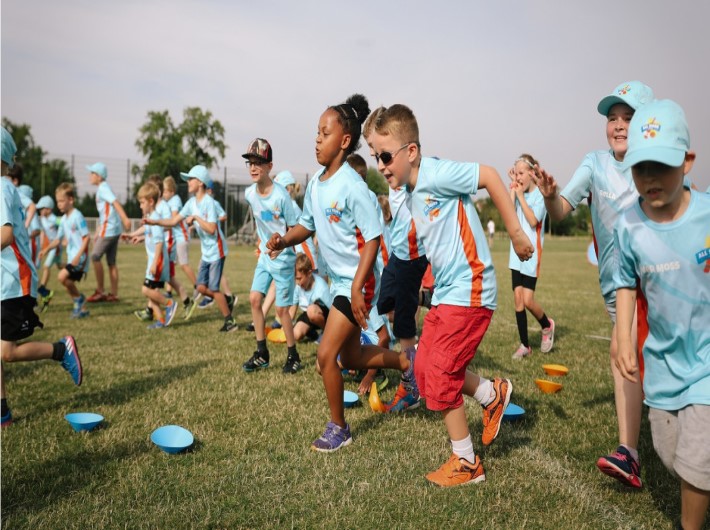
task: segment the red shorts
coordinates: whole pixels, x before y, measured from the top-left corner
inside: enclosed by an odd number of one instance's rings
[[[425,318],[422,335],[418,345],[415,367],[415,376],[421,396],[425,398],[427,409],[438,411],[458,408],[463,405],[462,389],[464,384],[466,368],[474,357],[478,347],[490,323],[493,313],[491,309],[479,307],[465,307],[442,304],[431,308]]]

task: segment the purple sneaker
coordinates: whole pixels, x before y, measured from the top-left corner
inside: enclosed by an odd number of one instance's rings
[[[623,484],[629,487],[639,489],[643,486],[640,474],[640,467],[639,462],[635,460],[624,446],[620,445],[615,452],[610,455],[600,457],[597,462],[597,466],[601,472],[616,479]]]
[[[414,368],[417,349],[417,345],[408,347],[405,351],[407,358],[410,362],[409,368],[402,373],[401,379],[402,383],[406,390],[408,390],[414,399],[418,401],[420,396],[418,387],[414,373]]]
[[[322,436],[315,440],[311,445],[311,449],[315,451],[330,453],[335,451],[352,443],[352,438],[348,424],[343,428],[332,422],[328,422],[325,431]]]

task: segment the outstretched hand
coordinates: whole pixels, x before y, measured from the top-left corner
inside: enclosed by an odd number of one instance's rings
[[[266,246],[268,250],[268,254],[271,259],[275,259],[283,250],[286,247],[280,234],[274,232],[266,243]]]
[[[537,165],[535,165],[531,174],[533,179],[544,198],[550,198],[556,196],[558,191],[556,181],[554,177],[542,168]]]
[[[516,254],[521,261],[526,261],[532,258],[534,252],[534,248],[529,238],[520,230],[518,235],[511,236],[511,241],[513,245],[513,248]]]

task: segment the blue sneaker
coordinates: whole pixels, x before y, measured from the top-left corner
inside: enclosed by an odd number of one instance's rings
[[[1,428],[5,428],[11,425],[13,421],[11,412],[8,408],[8,411],[3,415],[1,420],[0,425]]]
[[[279,321],[275,319],[272,323],[271,326],[272,329],[279,329],[283,326],[282,325]]]
[[[404,382],[401,382],[391,403],[385,405],[387,412],[404,412],[402,411],[418,408],[420,404],[420,398],[418,394],[416,396],[405,386]]]
[[[200,309],[204,309],[209,307],[213,305],[214,303],[214,299],[209,297],[204,297],[200,302],[198,305],[199,310]]]
[[[157,329],[161,329],[166,327],[166,324],[162,323],[164,322],[157,321],[152,324],[146,327],[150,330]]]
[[[228,307],[229,313],[232,314],[234,309],[234,307],[238,300],[238,297],[235,295],[225,295],[226,300]]]
[[[61,363],[62,367],[68,372],[77,386],[81,385],[83,377],[83,373],[81,361],[78,352],[78,348],[74,339],[72,336],[65,336],[58,342],[62,342],[65,346],[65,353]]]
[[[335,451],[352,443],[352,437],[350,432],[349,425],[346,424],[345,429],[332,422],[328,422],[324,434],[312,443],[311,448],[314,451],[330,453]]]
[[[419,400],[419,391],[414,374],[414,369],[416,354],[416,345],[408,347],[405,351],[406,356],[410,363],[409,368],[402,373],[402,383],[406,390],[413,395],[416,400]]]
[[[75,319],[80,319],[85,318],[89,316],[89,312],[90,311],[76,308],[71,312],[70,318]]]
[[[170,305],[166,306],[165,313],[165,327],[169,326],[176,314],[178,305],[174,300]]]

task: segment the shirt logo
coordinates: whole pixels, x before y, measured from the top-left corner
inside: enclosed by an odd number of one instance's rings
[[[659,133],[661,129],[661,125],[654,117],[649,119],[646,123],[642,125],[641,130],[643,134],[644,139],[655,138]]]
[[[332,202],[331,207],[325,209],[325,215],[330,223],[336,222],[334,223],[339,223],[342,217],[342,213],[343,209],[337,207],[337,201],[333,203]]]
[[[695,254],[696,260],[699,265],[705,262],[704,273],[710,273],[710,236],[707,236],[705,242],[705,248],[701,250]]]
[[[424,214],[428,216],[430,221],[439,216],[440,212],[440,201],[428,195],[424,200],[425,204],[424,210]]]

